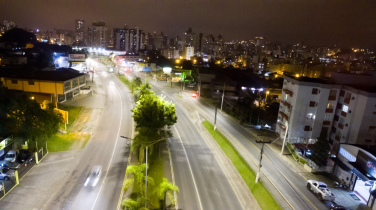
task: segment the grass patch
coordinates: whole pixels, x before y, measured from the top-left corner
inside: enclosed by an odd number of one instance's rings
[[[207,121],[202,122],[202,123],[210,133],[234,165],[251,191],[258,203],[262,209],[281,209],[270,193],[266,189],[261,182],[255,183],[256,174],[255,173],[248,164],[233,146],[228,140],[228,139],[221,134],[218,130],[214,131],[212,124]]]
[[[301,158],[299,158],[299,162],[303,164],[306,164],[307,162],[305,159]]]
[[[84,141],[84,142],[81,147],[83,149],[91,135],[87,134],[71,133],[69,133],[62,135],[57,133],[49,138],[48,143],[48,151],[50,152],[54,152],[65,151],[70,150],[73,144],[78,141]]]
[[[149,188],[148,191],[148,197],[151,201],[153,203],[154,209],[160,209],[160,204],[159,202],[160,198],[154,193],[154,189],[159,186],[162,181],[163,181],[164,175],[163,169],[164,169],[162,154],[159,158],[159,153],[157,145],[156,145],[154,151],[150,157],[149,155],[148,161],[149,167],[148,172],[148,176],[152,177],[154,180],[154,186]]]
[[[67,131],[71,127],[74,121],[78,116],[83,107],[81,106],[75,107],[77,106],[69,106],[61,104],[58,104],[58,108],[63,110],[68,111],[68,118]],[[60,127],[61,129],[65,129],[65,125],[62,123],[61,122]]]
[[[128,79],[126,76],[122,75],[116,75],[118,79],[126,85],[133,95],[133,91],[131,81],[129,80]]]

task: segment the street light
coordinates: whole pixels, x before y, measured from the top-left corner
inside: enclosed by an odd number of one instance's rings
[[[165,138],[161,138],[163,139],[154,140],[156,141],[146,142],[137,142],[143,146],[145,146],[146,150],[146,168],[145,185],[145,210],[147,207],[147,177],[148,161],[148,147],[153,145],[154,144],[158,142],[167,139]],[[131,140],[133,140],[129,138],[124,136],[119,136],[122,138],[128,139]]]

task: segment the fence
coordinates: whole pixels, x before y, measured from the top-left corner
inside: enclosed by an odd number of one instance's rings
[[[0,196],[0,200],[8,194],[13,188],[17,186],[22,178],[37,164],[48,154],[47,149],[47,143],[44,145],[38,147],[36,144],[34,149],[34,147],[30,148],[32,152],[32,157],[31,155],[32,160],[28,163],[24,163],[19,165],[19,167],[15,170],[9,170],[8,174],[10,174],[9,180],[0,180],[0,189],[1,187]],[[13,176],[11,175],[14,174]]]

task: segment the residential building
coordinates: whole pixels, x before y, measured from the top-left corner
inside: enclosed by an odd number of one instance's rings
[[[114,28],[113,33],[113,41],[114,49],[116,50],[125,51],[128,53],[138,53],[139,50],[143,48],[144,36],[141,29],[140,31],[137,26],[133,29],[128,29],[126,25],[124,28]]]
[[[88,28],[88,45],[92,47],[95,47],[106,48],[109,43],[109,37],[110,35],[108,30],[106,26],[105,27],[105,22],[101,21],[99,22],[93,22],[91,27]]]
[[[75,41],[81,44],[84,44],[86,40],[85,39],[86,35],[85,30],[85,20],[80,19],[76,19],[75,22],[75,32],[76,36],[75,37]]]
[[[370,72],[363,74],[356,74],[332,72],[331,77],[327,78],[291,77],[285,75],[284,80],[282,98],[278,118],[278,125],[276,131],[283,139],[286,129],[287,131],[287,140],[293,143],[304,143],[302,142],[314,143],[323,129],[327,134],[327,138],[332,148],[332,154],[338,154],[339,146],[340,143],[367,145],[376,145],[376,72]]]
[[[194,47],[190,46],[184,46],[183,48],[182,57],[185,59],[190,60],[192,56],[193,57],[194,55]]]

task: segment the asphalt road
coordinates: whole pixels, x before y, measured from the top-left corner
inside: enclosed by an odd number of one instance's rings
[[[93,61],[92,65],[95,70],[95,84],[98,90],[95,94],[104,94],[105,98],[103,111],[99,122],[86,146],[80,156],[78,162],[71,164],[76,164],[75,169],[61,184],[56,190],[44,209],[75,209],[79,210],[84,209],[96,209],[100,210],[107,209],[117,209],[120,199],[125,172],[129,155],[129,149],[126,145],[126,141],[119,136],[121,135],[128,136],[132,136],[131,103],[131,99],[128,91],[123,87],[125,86],[111,74],[107,73],[108,68],[97,62]],[[102,165],[102,176],[96,187],[84,187],[84,182],[88,173],[94,165]]]
[[[279,154],[266,145],[264,148],[264,157],[262,165],[262,171],[279,190],[294,209],[326,209],[330,206],[330,202],[323,202],[317,199],[313,193],[307,190],[306,185],[306,180],[297,173],[293,171],[285,161],[281,159]],[[218,112],[217,117],[217,125],[223,134],[230,140],[235,143],[237,142],[247,154],[246,160],[251,164],[253,164],[249,159],[257,160],[260,152],[261,144],[254,142],[257,138],[244,129],[241,125],[232,118]],[[214,119],[214,108],[202,100],[190,98],[186,100],[188,104],[200,112],[200,114],[213,123]]]
[[[214,209],[222,210],[235,209],[243,209],[238,199],[229,182],[212,152],[201,135],[190,115],[171,94],[176,93],[176,89],[167,88],[165,83],[166,88],[162,90],[152,81],[152,90],[158,95],[162,94],[166,96],[165,100],[171,101],[177,105],[175,106],[178,119],[176,124],[172,127],[173,137],[169,140],[176,184],[180,190],[178,197],[178,209],[195,209],[199,210]],[[144,76],[141,72],[140,77],[144,81]],[[129,76],[134,76],[134,74],[129,74]]]
[[[273,150],[266,145],[264,148],[264,157],[262,165],[262,176],[266,176],[285,198],[289,204],[294,209],[328,209],[331,204],[330,202],[321,201],[311,192],[306,189],[306,180],[301,176],[290,168],[288,164],[281,159],[279,155]],[[256,138],[241,126],[232,118],[218,112],[217,119],[217,125],[223,134],[231,141],[239,146],[246,155],[245,160],[250,164],[255,164],[251,161],[257,162],[260,151],[261,145],[255,142]],[[199,98],[194,98],[190,97],[190,94],[185,94],[184,100],[184,104],[188,106],[213,123],[214,119],[214,108]],[[158,87],[158,91],[164,93],[171,98],[172,94],[177,93],[178,89],[176,88],[169,88],[169,85],[163,82],[153,82],[154,86]],[[178,119],[178,125],[181,121],[185,121],[180,131],[183,132],[193,123],[185,120],[178,102],[174,101],[177,105]],[[197,138],[189,138],[193,133],[188,131],[186,143],[192,143],[190,142]],[[201,144],[198,148],[202,148],[203,141],[200,140]],[[193,154],[200,154],[200,152],[193,151]],[[193,160],[197,158],[199,156],[192,156]]]

